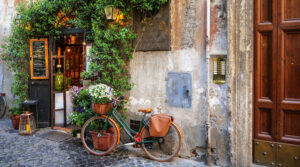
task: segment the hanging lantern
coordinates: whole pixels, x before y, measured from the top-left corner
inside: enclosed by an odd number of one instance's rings
[[[21,114],[20,118],[19,133],[21,135],[30,135],[34,133],[37,129],[36,130],[36,125],[33,114],[28,111],[26,111],[22,114]]]
[[[105,16],[106,14],[106,19],[111,22],[116,20],[119,13],[119,9],[117,9],[112,6],[107,6],[104,8]]]

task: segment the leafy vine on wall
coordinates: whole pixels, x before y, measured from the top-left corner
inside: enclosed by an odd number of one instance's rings
[[[99,76],[97,81],[109,85],[115,89],[117,97],[132,88],[132,84],[129,82],[130,76],[127,70],[128,61],[132,58],[133,49],[132,42],[137,36],[133,31],[131,15],[133,11],[137,10],[144,14],[145,16],[159,10],[161,6],[169,0],[40,0],[36,2],[25,2],[20,4],[17,9],[17,19],[13,20],[11,28],[11,34],[6,41],[5,45],[2,46],[4,52],[1,55],[1,59],[7,63],[8,67],[14,74],[14,81],[12,87],[12,92],[18,97],[15,103],[19,103],[28,98],[28,81],[29,77],[27,72],[28,64],[27,60],[28,40],[37,36],[58,36],[66,27],[71,28],[80,28],[85,30],[91,32],[87,37],[93,44],[89,58],[90,63],[88,72],[84,72],[84,76],[92,76],[96,72]],[[104,9],[108,4],[120,10],[122,14],[117,21],[110,23],[106,20]]]

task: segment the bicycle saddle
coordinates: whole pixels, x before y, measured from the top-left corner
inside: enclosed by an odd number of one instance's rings
[[[150,113],[152,110],[152,108],[148,108],[150,109],[140,109],[137,111],[141,112]]]

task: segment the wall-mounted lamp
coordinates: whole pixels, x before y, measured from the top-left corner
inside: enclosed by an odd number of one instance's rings
[[[105,7],[104,10],[106,17],[107,20],[111,22],[116,20],[117,17],[119,12],[119,9],[117,9],[112,6],[109,6],[109,5]]]
[[[224,58],[213,58],[213,82],[217,84],[222,84],[226,83],[226,59]]]

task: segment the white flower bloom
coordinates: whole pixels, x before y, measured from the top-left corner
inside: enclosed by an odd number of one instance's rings
[[[89,92],[93,99],[97,100],[101,100],[103,98],[109,98],[107,99],[112,100],[113,94],[113,89],[110,87],[104,84],[99,84],[95,85],[91,85],[88,90],[89,90]]]

